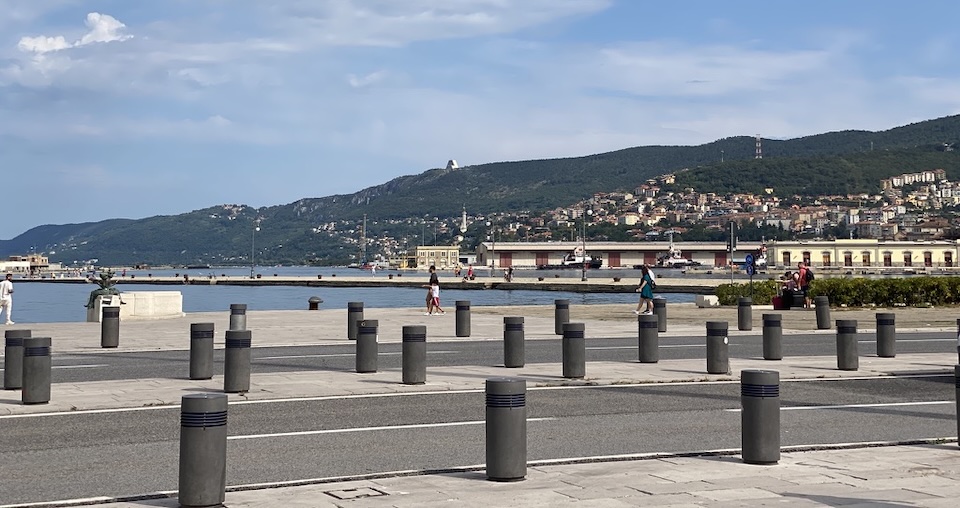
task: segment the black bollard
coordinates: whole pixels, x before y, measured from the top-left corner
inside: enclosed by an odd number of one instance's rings
[[[108,307],[102,307],[101,336],[101,348],[117,348],[119,344],[120,310],[119,306],[110,306]]]
[[[31,330],[6,330],[4,334],[5,339],[4,358],[4,390],[10,390],[20,389],[22,387],[23,367],[23,340],[31,337]]]
[[[214,323],[191,323],[190,328],[190,352],[189,379],[194,380],[200,380],[211,379],[213,375],[214,349],[214,339],[215,327]]]
[[[585,325],[582,323],[565,323],[563,327],[562,350],[562,374],[564,378],[581,378],[585,377]]]
[[[836,324],[837,328],[836,342],[837,344],[837,358],[839,370],[858,370],[859,362],[857,336],[857,320],[837,320]]]
[[[456,334],[457,337],[469,337],[471,333],[470,301],[460,300],[456,302],[455,324]]]
[[[319,310],[319,305],[324,301],[319,297],[313,296],[308,299],[308,310]]]
[[[503,333],[504,341],[504,366],[508,368],[517,368],[525,366],[524,317],[503,317],[504,329]]]
[[[707,372],[710,374],[730,374],[728,351],[728,325],[726,321],[706,321],[706,350]]]
[[[246,330],[246,316],[247,304],[230,304],[229,330]]]
[[[563,336],[563,325],[569,322],[569,315],[570,299],[557,299],[555,302],[555,334]],[[960,319],[958,319],[958,329],[960,329]]]
[[[666,305],[667,301],[664,297],[655,297],[653,300],[653,315],[657,316],[658,332],[662,333],[667,331],[667,309]]]
[[[814,301],[817,325],[817,329],[830,329],[830,308],[828,296],[815,296]]]
[[[956,403],[957,425],[958,435],[960,435],[960,364],[955,365],[955,393]]]
[[[770,370],[742,370],[741,375],[741,426],[742,460],[748,464],[776,464],[780,457],[780,417],[779,372]]]
[[[426,326],[420,325],[407,325],[402,327],[402,384],[424,384],[426,377]]]
[[[44,404],[50,402],[51,392],[51,337],[31,337],[23,339],[22,403],[27,404]]]
[[[876,313],[876,324],[877,356],[891,358],[896,357],[896,346],[895,339],[896,337],[895,324],[896,313]]]
[[[363,320],[363,302],[348,302],[347,313],[347,327],[348,333],[347,335],[349,340],[357,340],[358,322]]]
[[[223,394],[204,393],[183,395],[181,399],[181,414],[178,498],[181,507],[208,507],[221,506],[225,498],[226,477],[227,421],[228,397]]]
[[[782,315],[778,313],[776,314],[762,314],[763,323],[762,334],[763,345],[762,343],[763,355],[764,360],[782,360]]]
[[[658,316],[642,314],[638,316],[638,345],[639,361],[642,363],[657,363],[659,359]]]
[[[249,391],[250,385],[251,331],[247,330],[226,330],[225,349],[224,380],[224,393],[244,393]]]
[[[361,320],[358,324],[356,347],[356,373],[373,373],[377,372],[378,364],[378,320]]]
[[[745,331],[752,330],[752,298],[748,297],[738,297],[738,330]]]
[[[527,452],[526,433],[526,405],[525,401],[526,383],[525,379],[509,378],[493,378],[486,380],[485,388],[486,400],[486,469],[488,479],[495,481],[516,481],[523,480],[526,474],[526,458]]]

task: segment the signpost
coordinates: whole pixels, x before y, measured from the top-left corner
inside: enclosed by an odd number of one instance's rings
[[[754,296],[754,291],[753,278],[756,270],[755,259],[753,254],[747,254],[745,257],[744,267],[750,279],[751,297],[752,299]]]

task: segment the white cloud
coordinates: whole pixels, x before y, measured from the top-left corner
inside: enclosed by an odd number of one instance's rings
[[[360,88],[374,84],[383,80],[387,76],[386,72],[381,70],[359,77],[353,74],[349,74],[347,80],[351,87]]]
[[[30,37],[24,36],[18,43],[17,47],[22,51],[27,52],[31,52],[40,54],[52,51],[57,51],[71,47],[71,44],[67,43],[66,39],[62,36],[49,37],[45,36]]]
[[[53,36],[39,36],[33,37],[25,36],[21,38],[17,46],[22,51],[42,55],[49,52],[53,52],[100,42],[126,41],[134,36],[124,33],[126,26],[115,18],[109,15],[93,12],[88,14],[85,23],[90,30],[74,43],[68,43],[65,36],[61,35]]]
[[[92,12],[87,15],[86,24],[90,31],[81,38],[75,45],[78,46],[99,42],[104,42],[123,41],[132,38],[132,35],[121,33],[125,30],[126,26],[113,17],[109,15]]]

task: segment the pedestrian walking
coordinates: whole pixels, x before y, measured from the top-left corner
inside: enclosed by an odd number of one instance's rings
[[[428,285],[422,286],[427,288],[426,299],[426,311],[423,315],[431,315],[434,309],[433,302],[434,302],[433,295],[433,286],[436,285],[439,289],[439,280],[434,264],[429,267],[430,278]]]
[[[0,315],[2,315],[5,310],[6,314],[5,325],[11,325],[15,324],[12,318],[13,298],[12,296],[14,289],[12,281],[13,277],[11,273],[7,273],[4,280],[0,284]]]
[[[641,268],[642,273],[637,290],[640,294],[640,298],[636,310],[633,312],[638,315],[645,314],[649,315],[653,313],[653,281],[650,270],[645,264]]]

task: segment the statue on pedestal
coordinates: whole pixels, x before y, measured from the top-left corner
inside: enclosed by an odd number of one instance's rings
[[[120,295],[120,291],[115,288],[116,282],[113,278],[114,272],[107,270],[99,273],[99,280],[91,277],[91,281],[96,283],[99,287],[98,289],[91,291],[87,304],[84,306],[87,308],[93,308],[98,296],[115,295]]]

